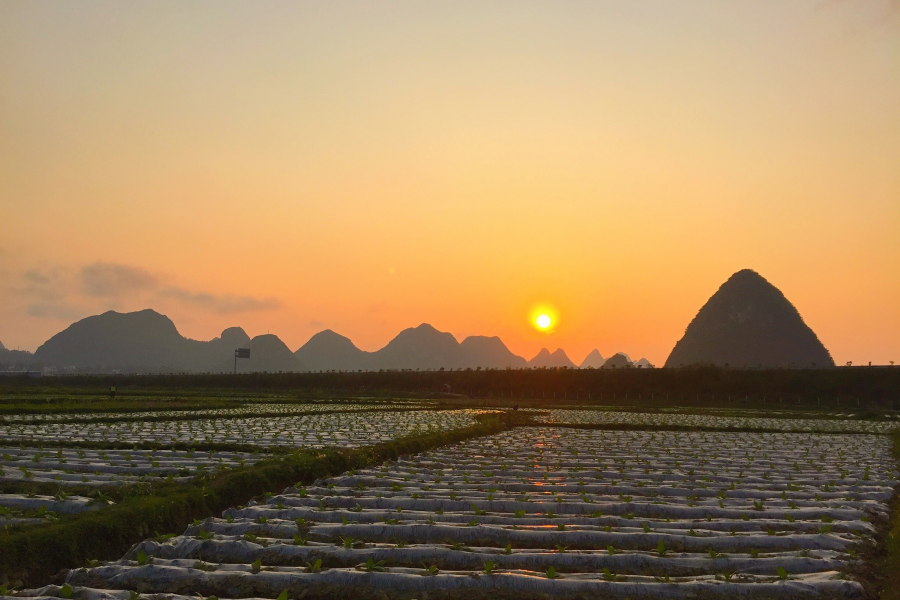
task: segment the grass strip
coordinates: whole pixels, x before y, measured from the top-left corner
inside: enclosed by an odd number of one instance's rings
[[[58,522],[26,528],[0,537],[0,583],[9,587],[38,586],[46,584],[61,570],[84,566],[91,560],[114,560],[119,558],[134,544],[156,533],[180,532],[195,519],[218,515],[228,507],[245,504],[252,498],[268,492],[275,492],[299,482],[308,484],[319,478],[335,475],[353,468],[365,468],[385,461],[473,438],[495,434],[514,426],[531,424],[529,414],[511,412],[480,415],[476,425],[455,430],[411,436],[373,446],[347,450],[297,451],[282,457],[265,460],[249,467],[231,470],[211,478],[198,477],[193,484],[170,487],[148,496],[127,498],[120,503],[98,511],[62,517]]]
[[[879,552],[874,561],[878,575],[878,579],[875,583],[880,590],[879,599],[884,600],[900,600],[900,484],[895,489],[895,494],[891,504],[891,518],[890,523],[879,545]],[[892,436],[893,440],[892,451],[895,459],[900,463],[900,430],[894,432]]]

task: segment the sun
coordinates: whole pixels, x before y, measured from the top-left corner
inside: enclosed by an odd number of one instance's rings
[[[534,329],[542,334],[550,334],[554,333],[559,325],[558,313],[555,307],[548,303],[540,303],[532,306],[528,316],[528,322]]]

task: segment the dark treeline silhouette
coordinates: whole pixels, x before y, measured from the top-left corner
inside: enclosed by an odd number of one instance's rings
[[[706,366],[677,369],[558,369],[418,371],[392,371],[292,373],[131,375],[86,375],[32,379],[7,377],[0,385],[6,388],[17,387],[100,390],[114,385],[126,398],[129,390],[169,390],[187,392],[283,391],[300,395],[388,396],[399,395],[429,397],[559,401],[598,404],[670,404],[723,403],[744,401],[791,404],[855,407],[857,400],[889,408],[900,402],[900,367],[844,367],[833,369],[734,369]]]

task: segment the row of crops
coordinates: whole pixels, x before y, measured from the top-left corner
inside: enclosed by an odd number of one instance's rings
[[[392,402],[378,404],[366,403],[253,403],[231,408],[203,408],[192,410],[163,410],[130,412],[126,413],[118,412],[27,413],[21,414],[0,415],[0,423],[45,423],[49,422],[117,420],[180,419],[227,418],[249,416],[261,414],[284,416],[288,415],[338,411],[382,410],[399,410],[419,407],[419,403],[402,403]]]
[[[65,586],[30,591],[30,595],[133,598],[138,594],[281,598],[312,597],[343,589],[365,598],[386,591],[393,597],[421,597],[443,591],[595,597],[854,597],[862,593],[861,585],[848,576],[887,513],[898,474],[887,436],[866,434],[778,433],[585,430],[542,426],[475,439],[383,465],[289,488],[258,503],[226,510],[222,517],[194,523],[181,535],[146,539],[118,561],[70,571]]]
[[[540,411],[539,421],[550,424],[594,425],[603,426],[636,426],[725,429],[729,428],[767,430],[869,433],[889,433],[900,426],[896,420],[876,420],[855,419],[853,414],[823,415],[831,418],[785,418],[716,415],[712,414],[660,413],[661,412],[648,413],[602,410],[568,409],[551,409],[546,411]]]
[[[118,486],[161,478],[184,482],[199,473],[212,473],[225,469],[252,464],[262,458],[260,454],[230,452],[206,452],[167,450],[96,450],[77,448],[56,448],[52,450],[0,446],[0,481],[19,481],[37,483],[50,483],[62,485]]]
[[[128,444],[237,444],[263,447],[314,447],[337,446],[345,448],[376,444],[416,433],[461,428],[474,424],[474,415],[484,411],[466,410],[440,411],[432,410],[410,411],[364,411],[271,417],[243,417],[158,421],[132,421],[77,423],[24,423],[0,425],[0,440],[8,442],[98,442]]]
[[[199,476],[213,476],[227,469],[249,466],[271,456],[266,450],[277,448],[369,445],[416,433],[462,428],[474,424],[474,416],[482,411],[427,411],[346,412],[262,418],[244,417],[234,414],[207,419],[157,421],[16,423],[0,426],[0,438],[7,442],[0,445],[0,485],[11,488],[15,493],[0,493],[0,529],[51,522],[66,514],[81,512],[77,507],[89,507],[94,510],[113,503],[109,497],[113,488],[146,487],[158,483],[189,483]],[[166,447],[176,443],[191,445],[204,443],[255,446],[254,452],[222,450],[180,450]],[[117,447],[103,449],[84,447],[84,442],[108,443]],[[150,444],[151,448],[139,449],[136,444]]]
[[[470,593],[480,597],[697,597],[735,594],[750,597],[854,597],[864,592],[855,575],[879,525],[885,522],[899,473],[891,455],[889,434],[898,424],[833,413],[824,419],[781,419],[759,416],[629,412],[561,408],[532,413],[539,424],[438,449],[365,470],[351,471],[226,510],[220,517],[196,522],[180,535],[158,535],[133,547],[121,560],[69,571],[65,585],[22,591],[16,595],[74,598],[81,600],[135,600],[137,595],[158,594],[155,598],[280,598],[358,596],[417,598]],[[0,529],[63,520],[67,514],[104,509],[113,490],[162,482],[190,483],[195,478],[254,463],[289,448],[361,447],[414,434],[460,429],[475,424],[479,410],[371,411],[372,404],[360,403],[358,412],[331,412],[322,403],[320,414],[295,414],[298,405],[261,405],[247,413],[211,411],[207,418],[177,417],[143,421],[28,420],[0,423],[0,483],[39,488],[43,493],[0,494]],[[232,451],[215,444],[253,446],[254,452]],[[203,450],[174,450],[175,445],[200,446]]]

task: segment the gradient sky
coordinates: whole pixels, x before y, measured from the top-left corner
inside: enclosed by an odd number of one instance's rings
[[[427,322],[458,337],[498,334],[513,351],[530,358],[542,347],[563,347],[577,363],[593,348],[662,363],[700,306],[734,271],[751,267],[785,292],[839,363],[900,361],[900,4],[895,0],[723,0],[547,2],[46,2],[6,0],[0,4],[0,339],[7,347],[31,350],[74,320],[109,309],[153,308],[170,316],[185,336],[209,340],[227,326],[242,325],[250,335],[275,332],[294,350],[323,327],[343,333],[366,351],[380,348],[403,328]],[[527,320],[535,304],[550,304],[560,316],[553,334],[537,332]]]

